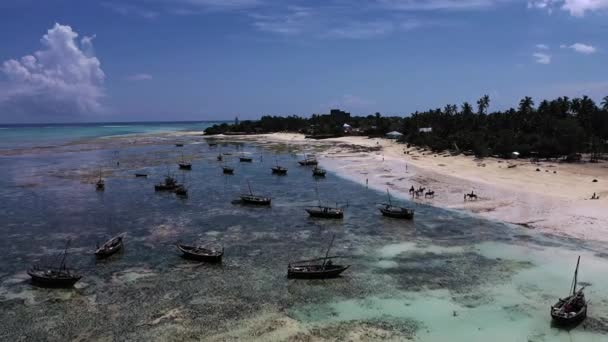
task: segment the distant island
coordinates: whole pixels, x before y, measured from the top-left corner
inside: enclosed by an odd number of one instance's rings
[[[235,121],[234,125],[225,123],[206,128],[205,133],[209,135],[226,134],[259,134],[281,132],[305,133],[309,138],[325,138],[358,135],[374,137],[384,136],[390,133],[401,142],[428,148],[435,152],[450,151],[454,153],[469,153],[479,157],[493,156],[510,159],[513,155],[536,158],[564,158],[570,161],[578,161],[582,153],[589,154],[591,162],[601,158],[608,148],[608,96],[604,97],[600,108],[590,97],[574,98],[562,97],[552,100],[544,100],[536,107],[532,97],[523,97],[517,109],[511,108],[505,111],[488,112],[490,97],[486,94],[478,100],[475,108],[466,101],[460,107],[451,103],[444,107],[421,112],[415,112],[408,116],[383,116],[379,113],[366,116],[353,116],[349,113],[338,109],[332,109],[329,114],[313,114],[309,119],[295,115],[285,116],[264,116],[259,120]]]

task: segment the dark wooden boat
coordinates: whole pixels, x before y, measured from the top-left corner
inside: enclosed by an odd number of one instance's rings
[[[394,206],[392,202],[389,190],[387,188],[387,192],[389,203],[381,203],[382,207],[379,209],[383,216],[394,218],[403,219],[413,219],[414,215],[414,210],[402,207]]]
[[[220,152],[217,157],[218,162],[219,161],[222,161],[223,160],[223,156]]]
[[[183,184],[179,184],[174,190],[174,193],[179,196],[182,197],[188,197],[188,190]]]
[[[253,194],[252,189],[249,182],[248,181],[249,193],[250,194],[242,194],[240,197],[241,203],[248,204],[265,206],[269,206],[271,203],[271,197],[259,196]]]
[[[105,182],[102,177],[102,172],[100,168],[99,175],[99,179],[96,181],[95,186],[97,191],[101,191],[105,190]]]
[[[318,205],[320,206],[310,207],[305,209],[311,217],[323,218],[338,219],[342,219],[344,215],[344,211],[342,208],[322,206]]]
[[[105,190],[105,184],[104,180],[100,178],[95,184],[96,190],[101,191]]]
[[[101,246],[97,246],[95,253],[96,257],[101,258],[105,258],[110,256],[116,253],[122,249],[123,245],[123,236],[119,235],[107,241]]]
[[[169,175],[167,175],[163,183],[156,184],[155,186],[155,190],[158,191],[174,191],[178,185],[177,180]]]
[[[577,279],[580,260],[580,255],[578,258],[571,289],[571,295],[565,298],[560,298],[557,303],[552,306],[550,313],[554,323],[560,326],[573,326],[583,321],[587,315],[587,309],[588,303],[585,298],[584,291],[583,293],[584,287],[577,290]]]
[[[286,175],[288,170],[287,168],[280,166],[279,167],[278,165],[271,168],[273,174],[282,175]]]
[[[325,257],[316,259],[299,261],[293,262],[288,265],[288,272],[287,274],[288,278],[305,279],[324,279],[335,278],[351,266],[349,265],[340,265],[334,264],[332,260],[338,258],[337,256],[330,257],[329,252],[335,238],[335,234],[332,238]]]
[[[234,168],[226,166],[223,166],[222,169],[223,169],[223,173],[226,174],[233,174],[234,172]]]
[[[414,210],[411,209],[394,206],[388,204],[384,204],[384,207],[379,208],[383,216],[394,218],[405,219],[413,219],[414,215]]]
[[[327,172],[323,169],[316,166],[315,167],[313,170],[313,176],[316,177],[325,177],[326,173]]]
[[[221,262],[224,253],[224,249],[222,246],[221,250],[213,249],[206,248],[198,246],[190,246],[177,243],[176,245],[179,250],[183,253],[182,256],[186,258],[196,260],[210,262]]]
[[[178,147],[182,147],[185,145],[182,143],[176,143],[175,146]]]
[[[190,163],[184,162],[180,162],[179,164],[178,162],[179,169],[184,170],[191,170],[192,168],[192,164]]]
[[[148,174],[144,173],[135,173],[135,177],[136,177],[140,178],[138,177],[147,178],[148,176]]]
[[[318,165],[318,161],[313,157],[304,157],[306,158],[297,162],[302,166],[311,166]]]
[[[27,271],[28,274],[31,278],[33,283],[45,287],[71,287],[83,277],[71,269],[66,267],[65,260],[66,262],[67,252],[70,242],[69,240],[66,244],[59,267],[34,265],[32,268]]]
[[[251,157],[241,156],[240,158],[239,156],[239,161],[242,162],[252,162],[253,159]]]
[[[178,162],[179,169],[184,170],[191,170],[192,168],[192,164],[188,162],[184,159],[184,156],[182,152],[181,157],[181,161]]]

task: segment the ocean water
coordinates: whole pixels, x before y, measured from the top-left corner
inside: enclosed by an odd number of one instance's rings
[[[182,131],[201,131],[217,122],[121,122],[119,123],[91,123],[69,124],[46,124],[0,125],[0,150],[30,147],[41,147],[56,146],[70,142],[88,138],[116,136],[119,135],[140,134]]]
[[[293,146],[270,143],[247,143],[219,140],[212,146],[201,136],[179,137],[185,147],[174,147],[175,138],[157,135],[87,138],[67,149],[61,146],[44,150],[0,156],[0,251],[0,340],[248,341],[375,340],[454,341],[608,341],[608,248],[588,242],[542,235],[527,229],[485,220],[462,213],[403,201],[405,205],[415,206],[416,216],[412,222],[383,218],[375,205],[385,201],[385,195],[330,173],[326,179],[314,180],[310,168],[297,166],[298,152]],[[568,293],[576,258],[581,255],[580,281],[587,285],[586,293],[591,302],[587,321],[571,331],[562,330],[550,325],[549,306]],[[35,262],[51,262],[69,238],[73,242],[67,263],[84,274],[74,289],[48,289],[32,286],[25,271]],[[339,279],[306,281],[286,279],[287,262],[321,256],[335,234],[333,253],[352,266]],[[182,260],[174,245],[176,241],[217,243],[225,247],[224,262],[218,266]],[[303,209],[317,200],[346,206],[345,218],[337,221],[310,219]],[[96,261],[92,254],[96,243],[125,231],[125,251],[104,261]],[[189,187],[190,196],[184,200],[167,193],[155,193],[153,187],[169,171]],[[248,182],[255,192],[273,197],[271,208],[259,208],[232,204],[239,194],[248,191]],[[223,176],[216,155],[228,152],[227,164],[235,166],[235,176]],[[288,176],[272,176],[270,168],[277,162],[289,168]],[[107,183],[105,192],[96,192],[93,183],[101,170]],[[193,162],[193,171],[177,171],[176,163],[183,157]],[[253,163],[238,163],[238,155],[252,155]],[[149,179],[134,178],[134,172],[149,172]]]

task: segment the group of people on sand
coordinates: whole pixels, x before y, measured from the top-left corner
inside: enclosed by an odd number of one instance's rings
[[[594,192],[591,198],[591,200],[595,200],[599,199],[599,196]]]

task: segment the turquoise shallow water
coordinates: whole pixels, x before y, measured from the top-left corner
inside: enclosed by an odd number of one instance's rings
[[[135,123],[97,123],[75,124],[41,124],[19,125],[0,125],[0,150],[28,147],[39,147],[54,146],[81,139],[131,134],[136,134],[168,132],[193,130],[201,131],[218,122],[137,122]]]
[[[5,257],[0,258],[0,340],[40,340],[227,341],[392,340],[441,341],[607,341],[608,328],[608,249],[592,243],[541,235],[533,231],[429,206],[418,205],[414,222],[382,218],[375,206],[386,196],[330,173],[325,180],[314,181],[309,168],[298,167],[296,151],[281,144],[249,144],[225,141],[211,147],[202,136],[183,137],[184,148],[176,148],[172,139],[133,136],[86,140],[81,144],[49,149],[43,153],[0,156],[0,249]],[[576,256],[582,255],[580,281],[590,284],[586,292],[592,302],[586,323],[569,332],[550,326],[549,306],[568,291]],[[24,271],[33,263],[52,259],[69,237],[74,242],[68,263],[83,272],[83,278],[73,290],[51,290],[32,287]],[[334,233],[336,237],[335,250],[352,267],[339,279],[320,281],[298,281],[285,278],[288,261],[320,256]],[[180,259],[173,245],[177,240],[223,243],[226,253],[222,265],[204,265]],[[343,221],[322,221],[308,218],[303,207],[316,203],[315,187],[323,201],[349,203]],[[118,232],[127,232],[125,251],[106,261],[96,262],[91,253],[96,243]],[[190,198],[183,200],[171,194],[154,193],[153,186],[169,170],[190,187]],[[273,196],[272,208],[255,208],[230,204],[242,192],[247,191],[248,179],[256,192]],[[215,157],[219,152],[230,153],[227,163],[236,167],[235,176],[224,176]],[[92,183],[101,167],[106,179],[106,192],[97,193]],[[182,154],[193,162],[193,171],[180,173],[175,167]],[[274,176],[269,172],[276,159],[290,170],[285,177]],[[253,156],[253,163],[239,163],[236,158],[243,153]],[[135,171],[150,173],[150,179],[134,178]]]

